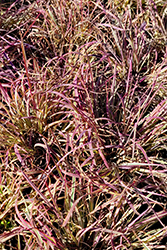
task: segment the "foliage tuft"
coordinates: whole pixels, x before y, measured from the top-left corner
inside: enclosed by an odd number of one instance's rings
[[[167,190],[166,186],[167,176],[167,63],[166,36],[167,5],[165,0],[143,1],[134,0],[120,1],[57,0],[19,1],[0,2],[0,162],[0,249],[28,249],[65,250],[80,249],[84,250],[155,249],[165,249],[167,226],[166,220],[167,216]]]

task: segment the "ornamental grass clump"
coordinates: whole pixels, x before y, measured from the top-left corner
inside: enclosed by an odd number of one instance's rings
[[[166,82],[167,78],[166,31],[165,23],[167,6],[165,1],[103,1],[79,1],[50,1],[41,0],[37,1],[17,1],[9,5],[1,5],[0,20],[1,25],[0,82],[0,227],[0,249],[59,249],[63,250],[80,249],[108,250],[139,249],[165,249],[167,226],[166,220],[167,216],[166,202],[167,198],[167,151],[166,142],[167,126],[167,109]]]

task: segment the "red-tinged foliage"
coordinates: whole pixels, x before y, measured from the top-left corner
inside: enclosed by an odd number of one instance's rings
[[[0,235],[0,249],[58,249],[62,250],[83,249],[102,250],[145,249],[165,249],[167,224],[166,223],[167,214],[166,203],[167,155],[166,136],[167,104],[166,29],[166,1],[133,1],[73,0],[25,1],[0,4],[0,164]]]

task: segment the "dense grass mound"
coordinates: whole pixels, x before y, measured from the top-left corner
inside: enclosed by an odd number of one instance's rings
[[[18,0],[12,3],[1,3],[0,10],[0,160],[0,249],[35,250],[39,249],[86,250],[165,249],[167,226],[167,96],[167,5],[166,0],[126,0],[99,1],[91,0],[46,0],[30,1]]]

